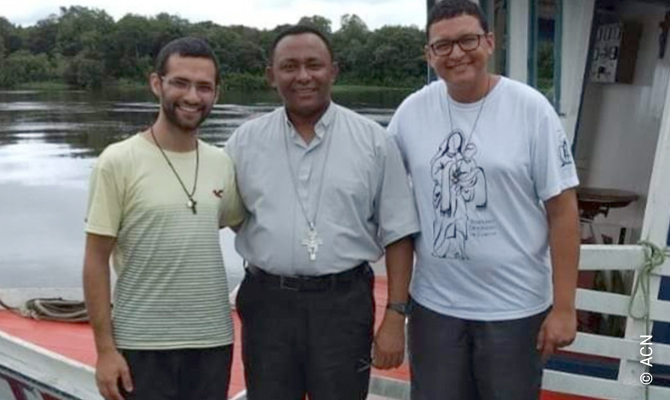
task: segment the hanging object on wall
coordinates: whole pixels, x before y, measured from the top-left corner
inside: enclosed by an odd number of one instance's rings
[[[659,37],[659,58],[662,59],[664,58],[667,42],[668,32],[670,28],[670,11],[666,12],[664,20],[659,24],[661,31]]]
[[[592,53],[592,64],[590,74],[590,82],[607,83],[632,83],[633,81],[639,43],[642,31],[642,24],[635,22],[616,22],[598,26]]]

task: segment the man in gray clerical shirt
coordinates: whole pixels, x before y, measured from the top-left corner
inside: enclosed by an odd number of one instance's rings
[[[406,173],[397,147],[378,124],[332,102],[331,91],[337,72],[329,42],[318,30],[305,26],[293,26],[281,32],[272,44],[267,76],[282,98],[284,107],[243,124],[232,136],[225,148],[235,162],[240,193],[249,213],[236,238],[236,249],[248,263],[246,275],[239,291],[237,307],[242,321],[243,358],[249,400],[281,399],[292,400],[303,399],[306,393],[313,400],[366,398],[371,365],[380,368],[394,368],[402,363],[404,356],[404,324],[413,257],[412,235],[420,229]],[[368,263],[380,259],[385,249],[388,280],[388,307],[373,343],[374,313],[373,287],[374,275]]]

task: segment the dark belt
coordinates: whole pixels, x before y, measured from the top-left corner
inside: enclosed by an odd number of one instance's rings
[[[301,291],[325,291],[343,285],[349,284],[364,273],[368,267],[368,263],[363,263],[358,266],[348,270],[338,273],[315,276],[301,276],[293,277],[276,275],[267,272],[258,267],[252,265],[248,265],[246,270],[251,276],[267,285],[279,288],[284,290]]]

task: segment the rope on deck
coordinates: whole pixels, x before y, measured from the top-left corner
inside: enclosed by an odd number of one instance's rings
[[[39,320],[46,320],[64,322],[88,322],[88,317],[84,301],[68,300],[61,298],[36,298],[31,299],[20,305],[15,307],[9,306],[0,299],[0,305],[10,311],[23,317]]]

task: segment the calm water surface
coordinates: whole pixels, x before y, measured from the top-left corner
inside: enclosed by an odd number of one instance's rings
[[[125,138],[150,125],[156,116],[158,106],[149,91],[92,93],[71,91],[55,92],[21,91],[0,91],[0,288],[45,287],[80,287],[84,241],[84,222],[89,174],[97,156],[108,144]],[[200,130],[200,136],[207,142],[223,146],[234,129],[251,116],[271,111],[280,103],[273,93],[224,93],[221,100]],[[352,108],[384,125],[388,123],[394,109],[407,93],[394,91],[371,91],[336,94],[335,101]],[[242,278],[242,261],[234,249],[232,233],[228,229],[221,231],[221,242],[232,288]]]

